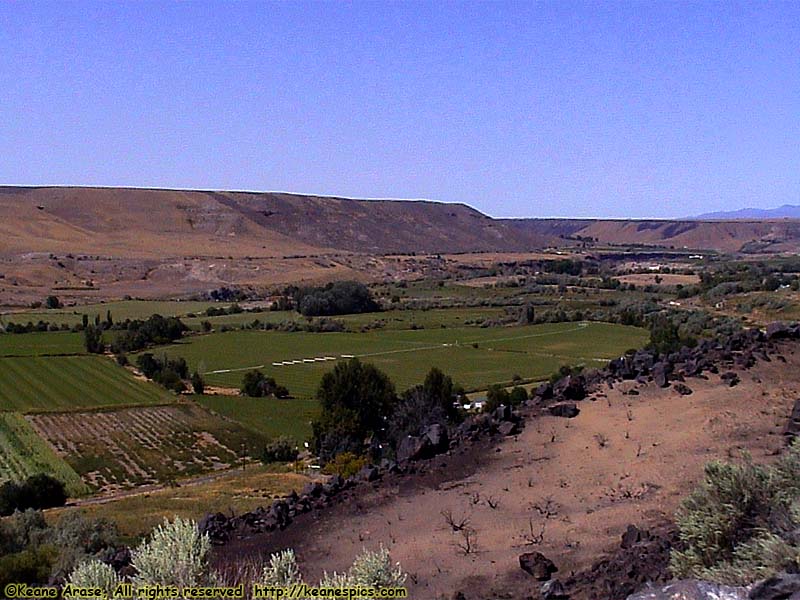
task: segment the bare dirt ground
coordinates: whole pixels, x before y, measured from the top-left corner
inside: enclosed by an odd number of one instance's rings
[[[623,283],[632,283],[638,286],[651,285],[673,286],[678,284],[686,286],[698,283],[700,280],[698,275],[679,274],[669,273],[639,273],[620,276],[616,278]]]
[[[747,451],[758,461],[770,460],[783,443],[781,432],[800,387],[800,355],[790,346],[784,350],[788,364],[775,360],[741,373],[741,384],[729,389],[713,374],[709,380],[691,379],[686,382],[695,392],[685,397],[670,389],[643,386],[640,395],[624,395],[631,382],[609,389],[580,404],[581,414],[572,420],[547,416],[532,417],[521,435],[506,439],[495,447],[475,447],[464,453],[436,460],[436,469],[428,474],[387,481],[319,514],[303,515],[286,532],[245,540],[220,548],[218,557],[222,562],[244,555],[293,547],[310,581],[327,571],[344,570],[362,549],[385,546],[409,574],[410,597],[421,599],[451,598],[458,590],[468,599],[536,597],[537,582],[520,570],[517,556],[536,549],[552,559],[559,568],[559,578],[588,567],[617,545],[627,524],[654,525],[669,519],[684,497],[701,478],[704,464],[713,459],[732,459]],[[443,512],[458,522],[466,519],[472,548],[467,552],[465,534],[453,531]]]

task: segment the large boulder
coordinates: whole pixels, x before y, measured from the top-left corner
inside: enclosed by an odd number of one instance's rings
[[[583,400],[587,395],[585,380],[581,375],[570,375],[560,379],[554,386],[554,396],[558,397],[562,397],[569,400]]]
[[[548,409],[550,413],[554,416],[569,418],[575,418],[580,412],[580,411],[574,402],[563,402],[557,404],[551,405]]]
[[[697,580],[683,580],[671,583],[666,586],[645,590],[629,596],[626,600],[748,600],[746,588],[726,586]]]
[[[790,329],[788,325],[782,322],[774,322],[767,325],[766,332],[766,337],[771,340],[780,339],[790,337]]]
[[[770,578],[756,583],[751,590],[748,597],[751,600],[800,600],[800,574],[794,573],[782,573]]]
[[[447,428],[440,424],[433,424],[426,429],[423,435],[430,443],[430,451],[435,454],[446,452],[449,448],[449,440]]]
[[[549,581],[552,575],[559,570],[552,561],[539,552],[531,552],[519,555],[519,563],[521,568],[536,579],[540,581]]]
[[[663,388],[668,386],[669,367],[666,363],[662,362],[658,362],[653,366],[652,371],[653,380],[656,385]]]
[[[551,383],[546,382],[539,385],[534,392],[534,396],[539,400],[548,400],[553,398],[553,387]]]
[[[431,453],[431,442],[427,437],[407,436],[399,444],[396,454],[398,463],[403,464],[428,457]]]

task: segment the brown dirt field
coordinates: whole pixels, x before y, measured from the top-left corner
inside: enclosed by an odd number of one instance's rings
[[[632,283],[638,286],[650,285],[673,286],[680,284],[685,286],[699,283],[699,276],[695,275],[664,273],[638,273],[616,277],[620,282],[628,284]],[[656,283],[656,277],[660,277],[660,283]]]
[[[422,599],[449,598],[460,589],[468,599],[527,597],[538,586],[519,568],[518,555],[533,550],[541,551],[558,565],[561,578],[589,566],[617,545],[627,523],[658,524],[671,517],[680,501],[702,476],[703,464],[713,459],[731,459],[746,450],[758,461],[770,460],[783,443],[781,432],[800,387],[800,356],[794,348],[786,348],[787,365],[775,359],[740,374],[742,382],[732,389],[721,384],[717,376],[686,381],[695,393],[682,397],[672,390],[646,386],[638,397],[622,394],[632,383],[626,383],[581,403],[581,415],[571,420],[546,416],[532,418],[521,435],[503,440],[496,448],[480,447],[434,461],[442,467],[426,475],[393,479],[359,492],[358,496],[317,515],[304,515],[284,533],[241,541],[220,550],[219,559],[224,562],[238,556],[293,547],[308,578],[312,580],[324,571],[344,570],[362,548],[378,548],[382,543],[409,574],[410,597]],[[441,511],[451,511],[454,518],[467,518],[475,534],[476,551],[467,555],[456,546],[464,540],[447,525]],[[543,541],[532,546],[526,539],[543,531]]]

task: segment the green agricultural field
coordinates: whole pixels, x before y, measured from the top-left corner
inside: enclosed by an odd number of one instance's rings
[[[191,368],[204,373],[208,384],[238,388],[244,371],[257,367],[290,389],[291,394],[304,398],[312,397],[323,374],[331,369],[336,362],[355,356],[384,370],[401,390],[420,383],[431,366],[439,367],[468,389],[482,389],[492,383],[510,382],[516,374],[525,379],[544,379],[563,364],[600,365],[630,348],[642,346],[648,338],[646,330],[607,323],[562,323],[500,328],[478,328],[470,327],[411,330],[380,330],[363,333],[287,333],[252,331],[238,331],[193,337],[162,349],[168,355],[185,357]]]
[[[488,319],[500,318],[506,314],[504,308],[492,307],[480,307],[478,308],[455,308],[420,310],[389,310],[380,312],[335,316],[330,318],[344,323],[348,330],[355,331],[379,321],[384,323],[384,329],[408,329],[414,326],[426,328],[455,327],[478,323]],[[182,319],[190,328],[200,331],[203,321],[209,321],[216,330],[224,326],[237,327],[257,320],[263,323],[279,323],[287,321],[303,322],[307,319],[295,311],[266,311],[258,313],[244,313],[214,317],[197,317]]]
[[[301,442],[311,436],[311,421],[319,415],[319,407],[315,400],[307,398],[277,399],[273,398],[253,398],[242,396],[212,395],[194,396],[195,400],[214,412],[238,422],[245,427],[270,439],[282,436],[290,436]]]
[[[59,332],[36,332],[21,334],[0,334],[0,357],[25,356],[40,356],[85,354],[83,333]]]
[[[127,319],[145,319],[154,314],[160,314],[164,316],[184,316],[188,314],[202,312],[212,306],[219,307],[228,306],[228,303],[201,302],[195,301],[168,301],[130,300],[77,306],[51,310],[40,309],[7,313],[0,316],[0,323],[12,322],[22,324],[29,322],[36,323],[41,320],[49,323],[73,325],[81,323],[83,314],[88,315],[90,322],[94,322],[95,317],[99,316],[104,321],[109,310],[114,321],[123,321]]]
[[[137,380],[130,372],[118,366],[109,358],[97,356],[68,356],[42,357],[0,358],[0,411],[11,411],[28,412],[74,410],[109,406],[155,404],[174,401],[174,397],[154,384]]]
[[[88,493],[88,487],[81,481],[80,477],[65,461],[58,457],[49,445],[40,437],[22,415],[15,413],[0,413],[0,483],[7,481],[21,481],[34,474],[44,473],[53,476],[64,483],[70,498]]]

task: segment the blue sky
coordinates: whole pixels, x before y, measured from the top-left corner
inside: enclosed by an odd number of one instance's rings
[[[296,191],[355,197],[423,198],[464,202],[495,216],[684,216],[713,210],[800,203],[800,3],[796,2],[637,2],[310,2],[178,2],[5,2],[0,5],[0,184],[57,184]]]

